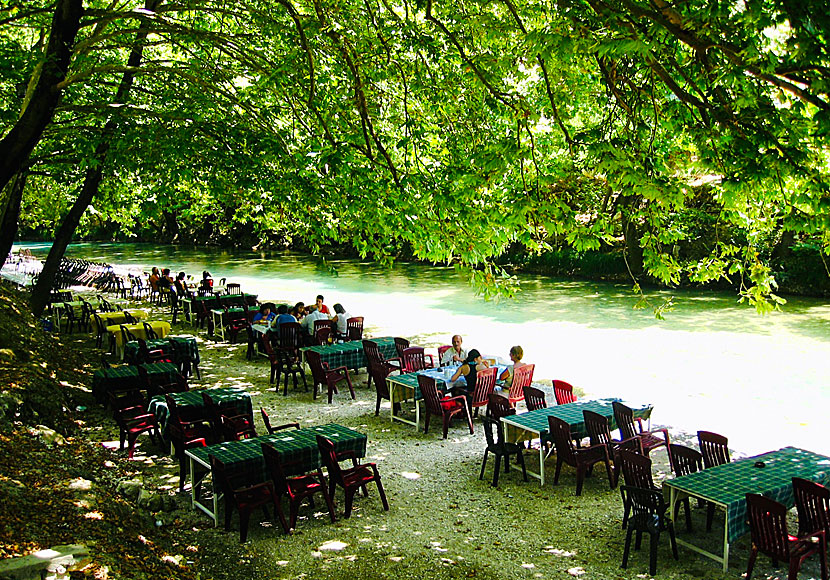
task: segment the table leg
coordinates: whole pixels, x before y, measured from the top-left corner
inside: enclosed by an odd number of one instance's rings
[[[726,572],[728,568],[729,550],[728,531],[729,527],[728,522],[728,509],[725,514],[724,530],[723,545],[723,556],[722,554],[723,562],[723,571]]]
[[[544,445],[542,444],[540,438],[539,457],[539,464],[540,470],[539,468],[540,485],[544,487],[545,479],[545,465],[544,467],[545,458]]]

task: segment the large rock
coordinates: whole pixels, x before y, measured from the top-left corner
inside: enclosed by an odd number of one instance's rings
[[[45,575],[64,574],[69,568],[78,568],[86,565],[91,561],[86,546],[77,544],[61,545],[39,551],[27,556],[0,561],[0,580],[39,580]]]

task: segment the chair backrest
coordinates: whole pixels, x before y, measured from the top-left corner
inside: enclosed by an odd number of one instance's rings
[[[423,347],[415,346],[406,348],[402,351],[401,358],[402,366],[404,372],[416,372],[427,368],[425,356]]]
[[[376,391],[381,398],[389,399],[390,395],[387,380],[386,380],[389,370],[384,366],[382,364],[369,362],[368,371],[375,385]]]
[[[485,416],[483,419],[484,432],[488,447],[492,447],[503,444],[505,440],[504,435],[504,428],[503,424],[498,418]]]
[[[538,409],[547,407],[546,397],[544,391],[531,386],[525,386],[523,389],[524,398],[528,411],[533,411]]]
[[[403,351],[410,347],[410,341],[404,338],[400,337],[395,337],[394,340],[398,356],[403,359]]]
[[[624,485],[621,489],[624,500],[630,511],[628,523],[635,531],[650,531],[659,525],[659,519],[665,514],[665,502],[660,491],[649,488],[642,488],[634,486]]]
[[[657,489],[653,482],[652,469],[652,460],[647,456],[624,449],[618,452],[618,457],[626,486],[637,487],[647,489]]]
[[[376,365],[383,363],[385,360],[380,353],[377,343],[370,340],[362,340],[363,350],[369,366]]]
[[[242,294],[241,289],[241,285],[238,283],[228,283],[226,286],[226,295],[235,295]]]
[[[217,439],[221,441],[221,419],[218,407],[211,398],[204,390],[201,393],[207,417],[213,432]]]
[[[230,483],[229,478],[224,463],[217,459],[214,455],[210,454],[209,457],[213,480],[220,492],[226,494],[233,496],[233,489]]]
[[[239,422],[224,414],[220,414],[220,419],[223,429],[223,433],[232,435],[233,439],[237,441],[257,437],[257,434],[252,422],[246,421],[243,423]]]
[[[262,442],[261,447],[266,467],[266,470],[274,484],[276,493],[281,494],[290,495],[290,489],[282,465],[281,453],[267,443]]]
[[[488,401],[489,395],[494,392],[498,369],[495,367],[489,367],[476,372],[476,383],[471,402],[472,407],[484,406]]]
[[[549,434],[553,441],[557,456],[562,458],[567,463],[573,465],[576,460],[576,454],[572,438],[569,424],[565,421],[554,416],[548,416],[549,430]]]
[[[589,436],[591,445],[602,444],[608,445],[612,440],[608,419],[608,417],[586,409],[582,411],[586,430]]]
[[[299,322],[287,322],[279,325],[280,347],[284,349],[296,349],[302,346],[302,328]]]
[[[325,385],[327,381],[326,371],[325,371],[320,354],[310,349],[305,351],[306,360],[311,370],[313,379],[315,383]]]
[[[439,365],[441,360],[441,359],[446,351],[453,347],[450,345],[442,345],[438,347],[437,346],[438,357]]]
[[[796,507],[798,512],[799,536],[815,533],[820,530],[825,530],[826,535],[830,530],[830,489],[816,482],[794,477],[792,481]]]
[[[121,335],[122,333],[122,339],[123,345],[126,345],[128,342],[137,340],[136,338],[125,325],[120,325]]]
[[[99,298],[100,306],[102,312],[111,312],[115,311],[115,310],[110,302],[105,299],[101,298]]]
[[[358,340],[363,340],[363,329],[364,317],[353,317],[348,319],[347,320],[347,341]]]
[[[130,324],[137,324],[137,320],[131,313],[126,310],[122,310],[125,321],[125,323]]]
[[[326,438],[318,434],[316,437],[317,444],[323,465],[327,468],[329,480],[344,485],[342,473],[337,457],[333,442]]]
[[[104,325],[103,321],[98,313],[93,313],[94,318],[96,327],[96,331],[98,335],[103,335],[107,329]]]
[[[274,433],[273,427],[272,427],[269,416],[265,409],[261,407],[260,409],[262,418],[267,431],[270,434]]]
[[[324,321],[315,321],[315,331],[314,335],[315,339],[319,345],[324,346],[328,344],[333,333],[333,329],[331,325],[322,325],[317,329],[317,322],[326,322]]]
[[[328,328],[331,332],[332,326],[332,321],[327,319],[321,319],[313,321],[313,335],[317,336],[318,331],[323,328]]]
[[[520,401],[524,399],[524,388],[531,385],[535,368],[535,364],[526,364],[522,366],[514,369],[512,382],[509,389],[509,400],[513,403]]]
[[[153,340],[158,338],[157,334],[149,323],[143,321],[143,325],[147,341],[148,340]]]
[[[671,466],[676,476],[681,476],[696,472],[703,469],[702,455],[695,449],[678,444],[673,443],[669,445],[669,452],[671,459]]]
[[[442,415],[443,413],[441,405],[436,382],[434,378],[424,375],[417,375],[418,384],[428,413],[435,415]]]
[[[197,289],[197,294],[199,297],[203,297],[212,296],[212,291],[210,286],[202,286]]]
[[[728,441],[727,437],[708,431],[698,431],[698,440],[701,453],[703,457],[704,466],[707,468],[731,462],[731,459],[728,448]]]
[[[503,417],[516,414],[516,409],[511,406],[508,398],[498,393],[492,393],[488,395],[487,414],[490,417],[497,420]]]
[[[638,432],[635,426],[633,411],[624,404],[618,401],[614,401],[612,404],[615,421],[620,431],[621,437],[623,439],[627,439],[636,436]]]
[[[779,502],[758,494],[746,493],[747,510],[752,542],[761,552],[770,556],[775,560],[789,561],[790,551],[790,545],[786,520],[787,508]]]
[[[573,391],[574,390],[572,385],[564,381],[558,380],[553,380],[553,385],[555,398],[558,405],[566,404],[576,402],[577,398]]]

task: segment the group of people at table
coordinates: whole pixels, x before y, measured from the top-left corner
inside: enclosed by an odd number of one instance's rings
[[[333,306],[334,314],[324,302],[324,295],[318,295],[314,304],[307,306],[302,302],[298,302],[294,307],[289,309],[288,305],[283,304],[276,307],[271,303],[263,303],[252,319],[252,323],[265,326],[273,332],[278,332],[280,324],[299,322],[304,332],[305,343],[309,345],[314,344],[313,338],[314,334],[314,322],[318,320],[329,320],[335,324],[337,335],[345,336],[347,332],[347,320],[352,317],[339,302]]]

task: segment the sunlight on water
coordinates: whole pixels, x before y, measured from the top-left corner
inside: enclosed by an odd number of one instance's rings
[[[70,247],[69,256],[140,266],[148,271],[152,264],[200,276],[202,270],[241,284],[244,291],[259,294],[261,299],[311,303],[319,292],[325,295],[329,307],[340,301],[351,315],[363,315],[371,334],[408,336],[425,345],[448,344],[452,333],[462,333],[465,346],[507,358],[510,345],[522,344],[526,362],[536,363],[536,379],[565,379],[595,397],[613,396],[655,403],[654,421],[694,432],[701,428],[727,434],[732,447],[748,454],[792,444],[830,455],[830,439],[824,426],[830,401],[826,368],[830,357],[830,306],[825,301],[791,298],[783,312],[761,317],[727,293],[686,291],[674,294],[678,310],[668,313],[666,321],[656,321],[651,312],[632,309],[637,300],[627,286],[529,276],[521,277],[523,291],[515,301],[492,304],[475,297],[467,282],[451,268],[401,264],[387,270],[366,262],[341,260],[326,263],[304,255],[260,254],[211,249],[187,249],[124,244],[80,244]],[[47,247],[27,244],[37,255],[45,256]],[[670,294],[655,293],[654,302]]]

